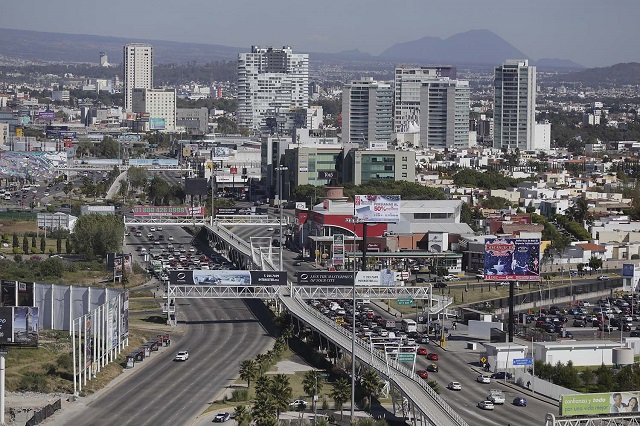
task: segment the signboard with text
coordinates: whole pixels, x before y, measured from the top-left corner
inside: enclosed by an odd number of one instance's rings
[[[332,256],[333,260],[333,265],[340,265],[344,264],[344,234],[333,234]]]
[[[306,271],[297,273],[297,284],[305,286],[353,286],[354,275],[353,271],[342,271],[338,272],[324,271]]]
[[[640,394],[639,390],[629,392],[598,393],[561,395],[560,408],[560,416],[587,416],[618,413],[637,413]]]
[[[235,270],[174,270],[169,272],[169,282],[173,285],[208,285],[231,286],[263,286],[286,285],[287,281],[286,272],[276,271],[257,271]]]
[[[394,223],[399,221],[400,217],[400,195],[354,195],[354,207],[356,219],[360,222],[371,223]]]
[[[38,118],[41,120],[45,120],[50,121],[55,119],[55,112],[53,111],[40,111],[38,114]]]
[[[204,216],[205,212],[205,207],[171,206],[137,206],[132,209],[134,217],[148,217],[152,216],[159,217],[181,217]]]
[[[484,271],[484,279],[494,281],[540,281],[540,239],[530,238],[515,239],[507,238],[487,238],[485,242]]]

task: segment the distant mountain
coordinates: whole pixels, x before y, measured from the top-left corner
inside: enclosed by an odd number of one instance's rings
[[[451,64],[455,65],[464,64],[489,65],[499,65],[507,59],[529,59],[527,55],[489,30],[472,30],[467,32],[454,35],[446,39],[442,39],[434,37],[425,37],[418,40],[395,44],[377,57],[381,59],[423,64]]]
[[[84,62],[99,63],[99,52],[106,52],[110,63],[117,64],[122,63],[123,47],[126,43],[139,42],[148,43],[154,45],[154,63],[184,63],[194,61],[204,63],[218,61],[236,60],[238,52],[247,51],[247,48],[239,48],[210,44],[182,43],[166,41],[85,35],[40,32],[0,28],[0,55],[38,62]]]
[[[570,60],[565,59],[551,58],[543,58],[534,62],[538,70],[544,70],[548,69],[565,71],[584,70],[585,67]]]
[[[89,35],[53,33],[0,28],[0,62],[14,63],[9,59],[16,59],[20,61],[72,63],[99,63],[99,52],[106,52],[110,63],[119,65],[122,61],[122,49],[125,44],[135,42],[148,43],[154,45],[154,63],[159,64],[177,63],[182,64],[193,62],[203,64],[218,61],[236,61],[239,52],[249,52],[250,46],[240,48],[212,44],[184,43],[166,41]],[[398,63],[413,64],[444,64],[474,66],[481,68],[498,65],[508,59],[528,59],[527,55],[495,34],[487,30],[474,30],[454,35],[444,40],[436,37],[425,37],[419,40],[396,44],[377,57],[357,49],[331,53],[320,53],[308,52],[312,61],[319,61],[338,64],[360,70],[378,70],[382,67],[393,73],[393,65]],[[582,69],[580,65],[561,59],[542,59],[536,63],[541,67],[562,70]]]
[[[633,62],[631,63],[622,63],[606,67],[586,69],[582,71],[563,74],[550,78],[550,81],[559,82],[564,82],[581,83],[587,86],[595,87],[606,85],[640,85],[640,63]]]

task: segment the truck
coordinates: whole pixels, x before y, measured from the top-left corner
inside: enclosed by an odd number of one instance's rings
[[[401,322],[401,329],[406,332],[408,333],[413,332],[417,332],[417,324],[414,320],[410,319],[403,319]]]

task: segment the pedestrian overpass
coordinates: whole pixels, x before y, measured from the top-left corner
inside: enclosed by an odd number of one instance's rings
[[[289,224],[289,219],[285,216],[282,222],[277,218],[271,217],[268,215],[217,215],[213,220],[208,216],[179,217],[161,216],[142,216],[138,217],[124,216],[124,222],[126,226],[132,226],[141,225],[146,226],[150,225],[171,226],[207,226],[212,227],[217,224],[216,231],[221,227],[246,226],[271,226],[276,227],[281,225],[286,226]]]

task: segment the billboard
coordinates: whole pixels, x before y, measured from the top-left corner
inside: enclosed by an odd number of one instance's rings
[[[161,166],[173,166],[178,167],[178,159],[129,159],[128,161],[130,166],[142,167]]]
[[[306,271],[297,273],[297,285],[316,286],[352,286],[354,278],[354,271],[348,271],[332,272],[324,271]]]
[[[13,307],[13,343],[30,346],[37,346],[38,342],[39,330],[38,326],[39,318],[39,312],[37,307]]]
[[[640,396],[640,391],[633,391],[629,392],[598,393],[561,395],[560,408],[560,416],[576,416],[597,415],[617,413],[638,413],[638,403]]]
[[[166,127],[165,122],[165,118],[149,118],[149,129],[152,130],[164,130]]]
[[[0,344],[11,343],[13,340],[13,307],[0,307]]]
[[[169,282],[173,285],[210,285],[233,286],[260,286],[287,285],[287,277],[286,272],[274,271],[219,270],[174,270],[169,272]]]
[[[39,112],[38,113],[38,118],[41,120],[46,120],[50,121],[55,119],[55,112],[53,111],[41,111]]]
[[[205,212],[205,207],[171,206],[135,206],[132,210],[135,217],[148,217],[152,216],[165,217],[181,217],[204,216]]]
[[[391,223],[398,222],[400,217],[400,195],[356,195],[354,198],[354,207],[356,219],[359,221],[369,223]]]
[[[266,215],[267,213],[267,208],[245,207],[221,207],[215,209],[217,215],[259,215],[261,214]]]
[[[212,150],[212,160],[227,160],[231,154],[231,149],[228,147],[217,146],[219,147],[213,147]]]
[[[622,267],[621,277],[629,277],[633,278],[635,269],[635,265],[633,264],[623,264]]]
[[[396,272],[390,269],[384,269],[380,271],[358,271],[356,275],[356,280],[355,285],[358,286],[391,287],[396,286]]]
[[[540,239],[533,239],[490,238],[485,240],[484,275],[484,280],[505,281],[540,281]]]
[[[190,195],[208,195],[208,180],[205,178],[185,178],[185,194]]]

